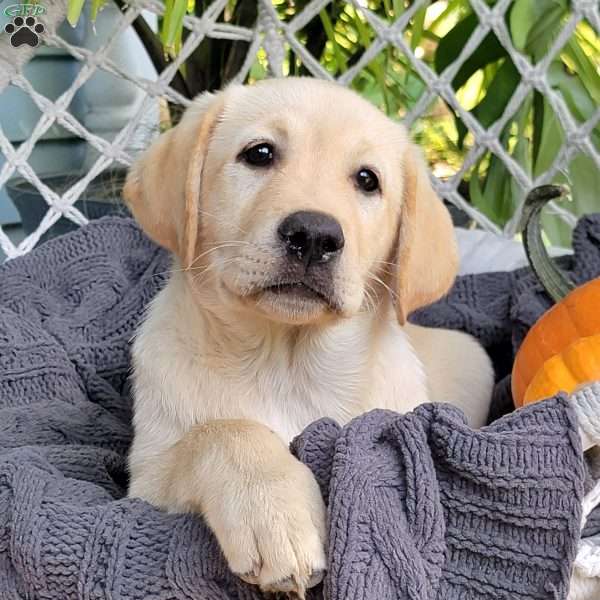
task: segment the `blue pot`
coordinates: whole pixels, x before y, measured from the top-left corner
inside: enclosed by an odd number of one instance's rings
[[[130,216],[129,212],[122,202],[121,195],[126,173],[126,169],[114,168],[103,172],[91,182],[75,204],[75,205],[89,220],[111,215],[124,216]],[[37,189],[24,179],[20,178],[14,178],[7,183],[7,191],[21,218],[24,232],[27,236],[36,229],[46,213],[48,205]],[[59,193],[63,193],[84,175],[82,172],[50,176],[43,179],[44,184]],[[40,238],[40,242],[75,229],[79,226],[66,218],[62,217]]]

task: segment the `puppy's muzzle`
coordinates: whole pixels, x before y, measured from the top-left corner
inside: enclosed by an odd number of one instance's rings
[[[289,215],[282,220],[277,229],[278,243],[283,246],[284,252],[277,269],[272,275],[272,279],[265,281],[257,292],[277,295],[285,305],[289,306],[293,303],[317,302],[327,305],[329,309],[336,312],[340,311],[340,302],[335,286],[335,271],[336,259],[342,253],[345,241],[342,227],[336,219],[325,213],[314,211],[298,211]]]
[[[326,263],[337,257],[342,252],[345,240],[342,228],[339,222],[331,216],[324,213],[313,211],[298,211],[287,216],[281,223],[278,229],[278,235],[286,250],[288,257],[303,264],[307,272],[311,266]]]

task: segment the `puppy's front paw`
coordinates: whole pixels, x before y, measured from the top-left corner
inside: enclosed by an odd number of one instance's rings
[[[326,566],[325,548],[326,544],[325,507],[317,484],[310,470],[290,454],[283,465],[279,463],[276,472],[255,473],[245,481],[235,481],[227,496],[222,498],[215,510],[210,510],[206,515],[231,569],[245,581],[259,586],[263,591],[292,593],[302,598],[306,589],[318,584],[322,580]]]

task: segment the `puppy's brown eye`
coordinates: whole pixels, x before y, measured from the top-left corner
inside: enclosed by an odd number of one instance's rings
[[[242,153],[242,158],[247,164],[258,167],[267,167],[274,161],[274,147],[268,143],[260,143],[244,150]]]
[[[374,192],[380,189],[379,180],[376,174],[370,169],[362,168],[356,173],[355,177],[356,183],[361,190],[365,192],[370,193]]]

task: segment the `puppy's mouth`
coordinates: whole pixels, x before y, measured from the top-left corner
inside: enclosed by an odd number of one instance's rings
[[[294,306],[303,305],[306,309],[310,306],[320,305],[334,312],[340,311],[339,304],[332,295],[318,286],[305,280],[298,280],[292,281],[279,282],[265,286],[256,291],[255,295],[264,298],[270,298],[271,302],[278,304],[282,303],[287,306],[294,305]]]
[[[265,292],[270,292],[277,295],[283,296],[288,295],[292,295],[300,299],[314,300],[324,302],[322,303],[331,304],[331,300],[328,296],[311,286],[301,281],[290,283],[281,283],[265,287],[260,291]]]

